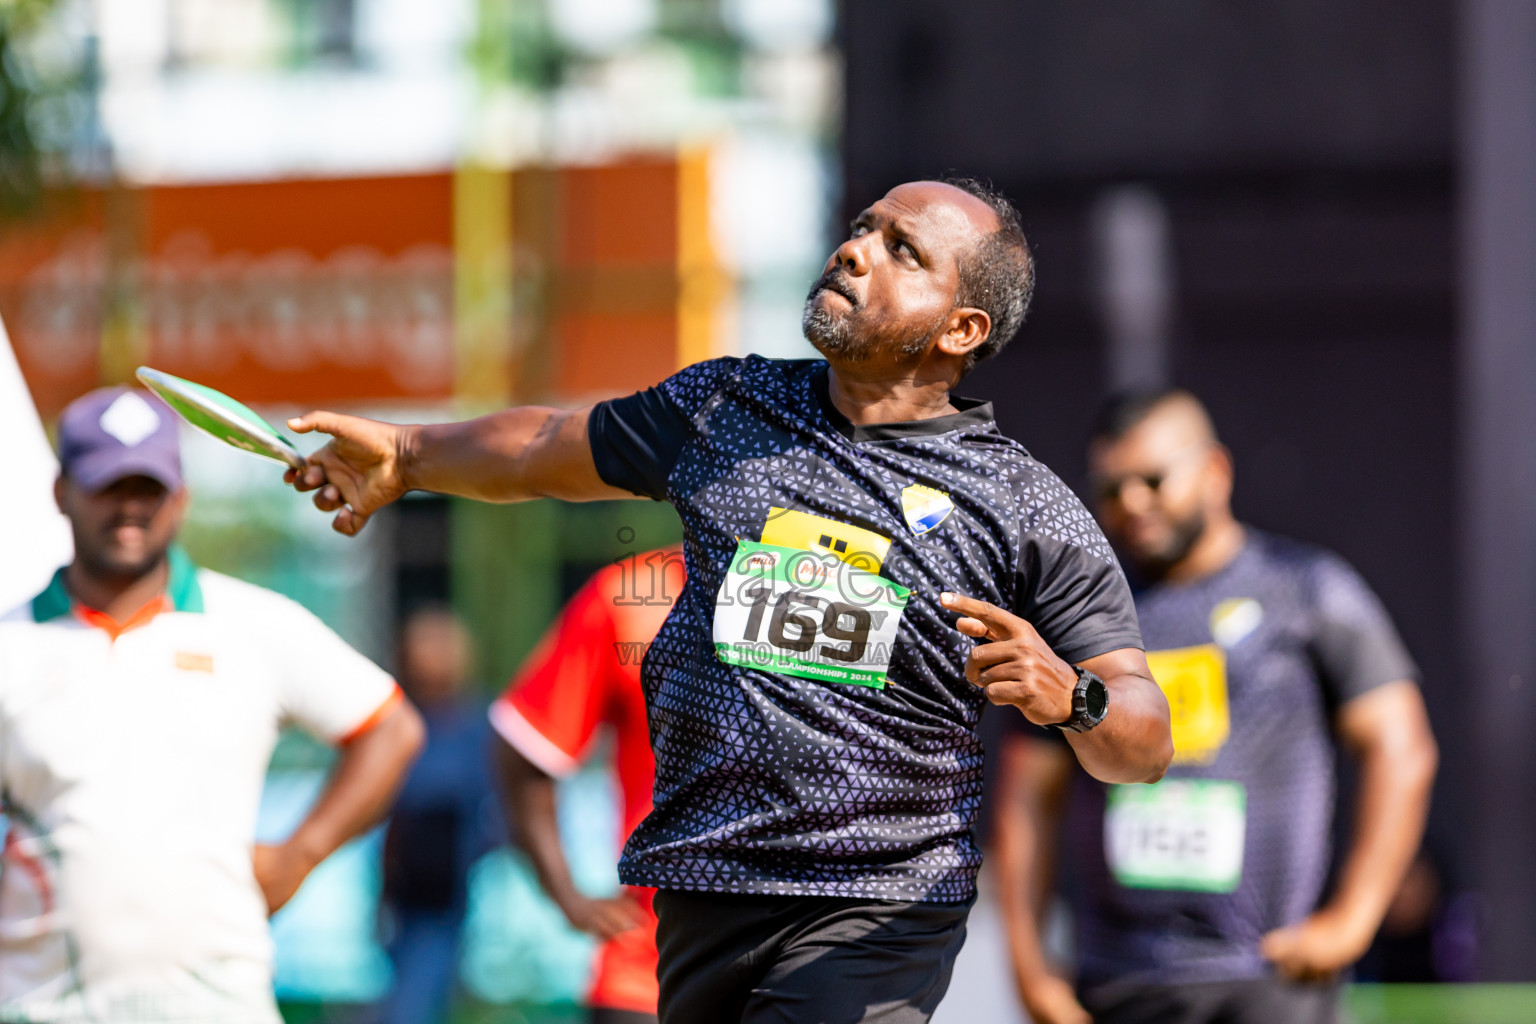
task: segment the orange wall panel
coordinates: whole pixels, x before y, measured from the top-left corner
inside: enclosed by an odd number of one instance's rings
[[[560,173],[560,264],[565,267],[632,265],[674,265],[677,257],[677,163],[670,161],[628,161],[608,166],[568,168]]]
[[[107,281],[109,269],[106,224],[106,198],[98,191],[80,191],[53,196],[37,215],[0,226],[0,312],[24,378],[42,414],[50,419],[73,398],[97,385],[102,331],[107,311]]]
[[[151,188],[142,192],[142,315],[147,337],[145,361],[250,401],[312,403],[449,397],[453,386],[452,182],[448,174]]]
[[[105,378],[124,381],[140,362],[208,384],[249,402],[292,404],[440,401],[454,396],[456,356],[462,355],[467,280],[501,303],[494,315],[510,316],[504,357],[517,375],[509,386],[520,401],[582,402],[651,385],[689,360],[711,355],[719,297],[728,289],[706,244],[708,179],[677,158],[644,158],[597,167],[524,169],[505,177],[512,194],[514,260],[497,262],[455,236],[456,177],[454,173],[119,189],[54,196],[35,219],[0,226],[0,308],[24,373],[46,417]],[[506,277],[504,298],[496,296],[498,273]],[[477,211],[460,209],[460,230]]]
[[[556,349],[556,389],[562,399],[584,401],[630,392],[655,384],[677,369],[675,352],[677,325],[676,310],[666,309],[654,312],[597,314],[567,313],[558,318],[553,332]]]

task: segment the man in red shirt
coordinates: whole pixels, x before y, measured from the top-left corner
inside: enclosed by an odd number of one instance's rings
[[[614,734],[613,766],[622,795],[622,829],[614,851],[651,809],[654,763],[640,678],[641,660],[682,589],[685,571],[680,547],[634,556],[599,572],[571,599],[518,676],[490,709],[491,722],[506,743],[498,745],[498,759],[508,813],[519,845],[529,855],[542,886],[573,926],[602,940],[587,1001],[593,1024],[655,1024],[657,1018],[656,919],[652,906],[654,890],[630,887],[610,899],[590,898],[576,889],[560,843],[556,813],[555,780],[575,772],[601,726],[610,726]]]

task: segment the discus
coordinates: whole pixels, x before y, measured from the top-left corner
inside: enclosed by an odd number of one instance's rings
[[[304,459],[290,441],[248,407],[212,388],[147,367],[139,367],[136,372],[137,379],[195,428],[235,448],[278,462],[297,470],[304,466]]]

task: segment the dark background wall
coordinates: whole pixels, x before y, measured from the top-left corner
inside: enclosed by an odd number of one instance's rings
[[[1428,700],[1445,756],[1431,836],[1464,879],[1476,869],[1462,856],[1467,800],[1475,773],[1467,707],[1469,684],[1454,634],[1457,255],[1455,157],[1456,4],[1434,1],[1300,0],[1256,5],[1193,0],[1178,3],[847,0],[843,23],[846,66],[845,209],[851,214],[900,181],[953,171],[989,178],[1017,201],[1036,252],[1039,284],[1032,317],[1008,351],[961,389],[996,402],[1001,425],[1075,485],[1081,485],[1088,420],[1107,385],[1105,332],[1095,298],[1091,210],[1106,188],[1143,183],[1166,205],[1174,279],[1170,377],[1205,398],[1238,463],[1238,512],[1254,524],[1330,546],[1351,560],[1380,592],[1423,669]]]

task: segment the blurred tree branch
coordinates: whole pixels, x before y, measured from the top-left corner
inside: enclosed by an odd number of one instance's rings
[[[63,75],[41,75],[28,54],[28,43],[46,25],[59,0],[0,0],[0,219],[13,219],[33,209],[39,202],[46,184],[69,166],[69,147],[75,136],[72,125],[62,123],[91,105],[62,102],[85,86],[87,80],[84,68],[76,68]]]

